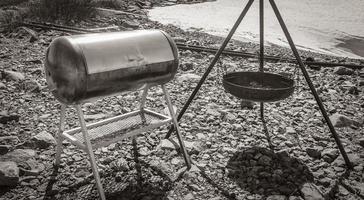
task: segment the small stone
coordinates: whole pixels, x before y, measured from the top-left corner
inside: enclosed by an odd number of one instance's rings
[[[268,200],[287,200],[287,197],[283,195],[272,195],[270,196],[269,196],[265,199]]]
[[[271,163],[272,159],[269,157],[265,155],[264,155],[260,157],[258,161],[259,164],[265,166],[269,166]]]
[[[357,165],[359,166],[355,166],[354,169],[354,170],[358,172],[362,172],[364,168],[364,166],[362,165]]]
[[[5,124],[12,121],[17,121],[15,122],[19,121],[20,116],[18,115],[13,114],[11,115],[1,115],[0,113],[0,122],[1,124]]]
[[[185,146],[189,153],[190,154],[194,154],[198,155],[202,150],[202,148],[199,142],[194,142],[184,141]]]
[[[339,194],[346,196],[350,194],[351,193],[342,186],[340,184],[338,190],[339,190]]]
[[[331,179],[330,179],[326,177],[323,178],[318,180],[319,183],[325,187],[329,187],[331,183]]]
[[[356,86],[352,86],[350,87],[348,93],[349,91],[349,94],[355,95],[359,95],[359,91],[360,92],[358,88]]]
[[[76,162],[78,162],[82,160],[82,157],[76,154],[74,155],[72,155],[72,159]]]
[[[354,74],[354,70],[341,66],[337,67],[336,66],[334,73],[338,75],[352,75]]]
[[[6,87],[6,85],[4,83],[0,82],[0,89],[5,89]]]
[[[190,193],[188,194],[183,197],[183,200],[194,200],[195,199],[192,193]]]
[[[301,192],[305,200],[323,200],[326,198],[324,198],[322,193],[318,188],[317,186],[312,183],[305,183],[301,188]]]
[[[229,121],[235,121],[237,117],[233,114],[232,113],[228,113],[225,115],[225,119],[227,119]]]
[[[43,149],[47,148],[52,145],[55,145],[56,143],[56,141],[54,137],[49,133],[45,131],[42,132],[34,136],[31,140],[37,148]]]
[[[197,133],[196,135],[199,140],[205,140],[206,138],[205,134],[201,133]]]
[[[297,196],[290,196],[288,200],[303,200],[301,197]]]
[[[222,200],[222,198],[217,196],[215,197],[210,198],[207,200]]]
[[[188,71],[193,69],[194,67],[194,63],[190,62],[184,62],[186,63],[182,63],[180,67],[181,70],[184,71]]]
[[[100,113],[99,114],[85,115],[84,116],[85,121],[87,121],[98,120],[103,119],[107,117],[107,115]]]
[[[289,134],[296,134],[296,130],[292,127],[286,127],[286,132],[284,133]]]
[[[333,159],[336,159],[339,155],[339,150],[337,149],[324,149],[322,153],[322,156],[328,156]]]
[[[115,163],[114,165],[117,170],[120,171],[127,171],[129,170],[129,166],[127,160],[126,160],[123,158],[119,158]]]
[[[4,155],[4,154],[8,153],[11,147],[10,145],[0,145],[0,155]]]
[[[240,106],[241,104],[241,109],[253,109],[255,105],[255,103],[251,101],[242,100]]]
[[[3,73],[6,80],[17,81],[22,81],[26,78],[25,77],[22,73],[13,71],[4,71]]]
[[[362,80],[359,80],[359,86],[364,86],[364,79],[360,79]],[[1,90],[1,86],[0,88]]]
[[[163,139],[158,146],[162,149],[175,150],[179,148],[178,143],[175,143],[172,139],[172,141],[169,139]]]
[[[360,138],[362,139],[359,139],[359,143],[364,149],[364,138]]]
[[[219,110],[211,108],[207,108],[206,110],[206,114],[210,116],[220,117],[219,116],[221,115],[220,112],[217,111]]]
[[[333,158],[327,155],[323,155],[322,158],[325,162],[330,163],[331,163],[336,159],[334,158]]]
[[[191,82],[189,81],[193,82],[201,79],[201,76],[195,74],[189,73],[185,74],[180,75],[182,76],[177,77],[177,81],[180,82]]]
[[[317,178],[321,178],[325,177],[325,172],[323,170],[319,169],[320,170],[314,171],[311,173]]]
[[[227,71],[227,73],[234,72],[238,70],[239,68],[237,64],[233,63],[229,63],[231,62],[227,63],[224,63],[224,67]]]
[[[184,43],[188,41],[184,38],[180,37],[173,37],[173,40],[177,43]]]
[[[38,118],[42,120],[44,119],[47,119],[53,115],[51,114],[45,114],[43,115],[42,115]]]
[[[350,161],[353,165],[354,166],[358,166],[362,161],[361,157],[357,154],[352,153],[348,153],[350,154],[347,154]],[[342,156],[341,156],[337,159],[340,160],[342,159],[343,160]]]
[[[19,181],[19,169],[16,163],[14,162],[0,162],[0,186],[10,186],[12,187],[17,185]]]
[[[321,153],[323,148],[319,148],[317,147],[315,148],[308,148],[306,149],[306,153],[311,157],[316,159],[320,159],[321,157]]]
[[[29,92],[34,92],[36,93],[41,91],[41,85],[35,80],[31,80],[29,81],[25,81],[24,84],[24,89]]]
[[[171,164],[176,165],[180,163],[180,159],[176,157],[171,160]]]
[[[25,161],[25,164],[28,166],[26,167],[31,169],[30,170],[21,168],[19,169],[22,171],[22,175],[27,176],[38,176],[43,170],[44,172],[45,167],[42,163],[38,163],[37,161],[33,159],[28,159],[30,160]],[[22,165],[24,165],[23,163]]]
[[[335,113],[335,114],[330,117],[330,119],[332,123],[335,127],[349,127],[353,125],[358,126],[360,126],[360,123],[356,121],[351,119],[348,117],[347,116]]]
[[[140,24],[139,23],[139,22],[132,20],[134,21],[129,20],[125,20],[122,24],[122,26],[127,27],[125,28],[130,28],[134,29],[138,28]]]

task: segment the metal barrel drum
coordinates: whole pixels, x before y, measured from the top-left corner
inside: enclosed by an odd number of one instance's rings
[[[142,88],[147,84],[152,85],[164,84],[174,78],[177,71],[178,63],[178,57],[176,45],[169,35],[162,31],[156,30],[139,30],[135,31],[105,33],[77,35],[60,37],[52,41],[47,51],[45,65],[45,70],[48,87],[59,101],[65,104],[78,104],[99,98]]]

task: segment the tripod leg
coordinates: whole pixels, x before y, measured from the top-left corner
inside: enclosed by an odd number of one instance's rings
[[[177,139],[178,139],[183,156],[187,166],[187,170],[191,168],[191,162],[184,144],[182,137],[180,133],[181,133],[179,129],[178,122],[175,115],[171,101],[168,91],[166,89],[165,85],[162,85],[163,92],[165,95],[165,97],[170,114],[171,115],[172,121],[176,130]]]
[[[259,57],[260,65],[260,72],[264,72],[264,0],[260,0],[259,7],[260,25],[260,53]],[[260,104],[260,110],[261,120],[264,121],[264,105],[262,101]],[[264,81],[263,79],[262,81]]]
[[[101,200],[106,200],[106,199],[99,174],[96,163],[95,158],[90,140],[88,136],[88,134],[86,124],[84,118],[84,117],[81,106],[79,105],[76,106],[80,124],[84,139],[87,149],[86,148],[87,152],[91,165],[91,166],[96,183],[96,184]]]
[[[328,116],[328,115],[320,98],[316,90],[302,61],[297,50],[288,30],[278,9],[276,5],[274,0],[269,0],[272,7],[277,18],[286,37],[292,50],[300,68],[311,91],[327,124],[331,132],[342,155],[348,168],[351,169],[353,167],[348,157],[339,137],[331,121]]]
[[[249,0],[249,1],[230,31],[228,35],[219,49],[216,53],[215,56],[211,62],[209,66],[192,93],[187,101],[179,113],[177,119],[179,121],[193,100],[199,90],[209,74],[217,62],[226,46],[232,37],[238,27],[248,11],[254,1],[255,0]],[[171,134],[174,129],[174,125],[169,130],[165,138],[169,138]]]

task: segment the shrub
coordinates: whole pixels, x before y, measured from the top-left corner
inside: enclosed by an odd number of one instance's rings
[[[125,7],[125,0],[97,0],[96,3],[97,6],[106,8],[117,9],[125,9],[126,5]]]
[[[14,8],[15,9],[1,10],[0,8],[0,32],[7,32],[11,31],[17,27],[18,27],[21,22],[22,22],[25,15],[27,11],[26,9]]]
[[[38,17],[44,20],[51,21],[60,20],[64,20],[69,23],[71,20],[76,21],[89,17],[95,14],[95,9],[94,4],[92,0],[34,0],[30,2],[30,14],[34,16]]]

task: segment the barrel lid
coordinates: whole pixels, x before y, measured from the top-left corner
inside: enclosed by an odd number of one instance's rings
[[[136,31],[119,32],[107,33],[101,33],[73,36],[69,38],[74,45],[78,45],[81,50],[86,62],[88,74],[101,73],[107,71],[117,70],[123,68],[127,68],[135,66],[141,66],[153,63],[160,63],[175,60],[175,56],[172,51],[168,40],[162,32],[157,30],[140,30]]]

